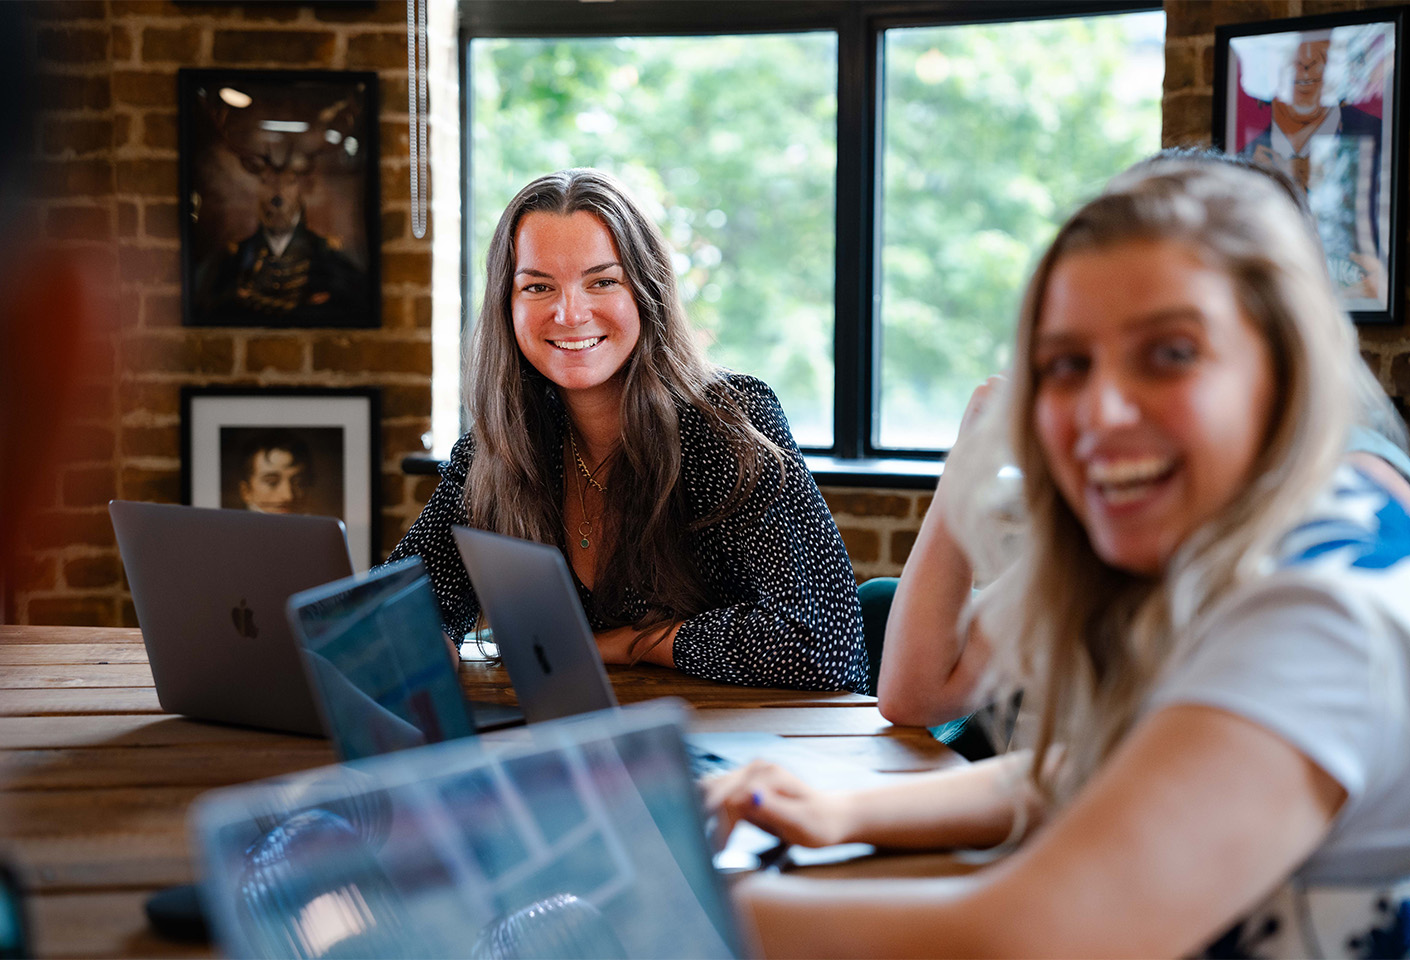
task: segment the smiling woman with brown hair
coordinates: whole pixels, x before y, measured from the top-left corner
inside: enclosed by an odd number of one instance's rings
[[[758,379],[717,369],[701,357],[681,306],[668,249],[659,232],[617,181],[598,171],[580,168],[542,177],[522,189],[501,216],[489,247],[485,296],[464,369],[472,430],[456,445],[437,491],[391,559],[420,554],[427,565],[449,629],[456,637],[474,627],[480,609],[450,536],[456,523],[559,546],[568,560],[603,656],[609,664],[645,660],[713,679],[754,685],[857,689],[867,681],[854,576],[838,532],[794,441],[774,393]]]

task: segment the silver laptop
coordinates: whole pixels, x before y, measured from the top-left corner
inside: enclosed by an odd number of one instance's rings
[[[617,702],[563,556],[555,547],[454,525],[454,538],[527,721],[533,723],[616,706]]]
[[[431,584],[420,557],[413,557],[292,595],[287,602],[288,623],[302,649],[304,666],[326,729],[341,760],[351,760],[395,750],[453,739],[524,722],[522,710],[509,706],[468,701],[462,692],[449,643],[445,636]]]
[[[530,726],[531,737],[486,748],[484,740],[458,740],[205,794],[193,807],[191,822],[202,861],[203,892],[219,944],[227,957],[733,957],[749,953],[709,854],[694,784],[687,770],[681,740],[686,714],[678,704],[659,702]]]
[[[343,525],[336,518],[276,515],[113,500],[108,506],[160,703],[165,711],[202,719],[322,736],[321,724],[284,611],[288,595],[353,573]]]

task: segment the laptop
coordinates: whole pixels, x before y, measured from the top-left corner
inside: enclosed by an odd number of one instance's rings
[[[450,648],[446,640],[432,587],[420,557],[414,557],[292,595],[287,602],[288,623],[303,652],[303,664],[326,730],[341,760],[349,760],[461,737],[524,722],[523,712],[513,707],[465,700]]]
[[[554,547],[457,525],[452,527],[456,543],[525,716],[531,723],[614,707],[618,704],[562,554]]]
[[[343,526],[336,518],[277,515],[113,500],[109,509],[162,710],[200,719],[320,736],[324,732],[283,610],[289,594],[350,575],[353,570]]]
[[[571,957],[736,957],[750,952],[711,860],[694,782],[688,773],[682,739],[687,714],[679,703],[661,702],[565,719],[526,728],[533,738],[503,743],[490,752],[479,739],[452,741],[205,794],[194,804],[190,820],[201,862],[204,895],[218,942],[226,956]]]

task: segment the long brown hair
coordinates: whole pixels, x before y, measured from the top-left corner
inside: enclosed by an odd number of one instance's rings
[[[560,481],[566,412],[552,384],[523,357],[514,335],[510,304],[516,266],[515,241],[519,224],[528,213],[591,213],[610,233],[640,315],[640,336],[622,371],[621,435],[603,512],[612,534],[610,553],[599,557],[593,592],[597,615],[609,623],[627,623],[622,607],[632,588],[647,602],[647,615],[634,623],[640,629],[688,617],[713,605],[687,550],[690,534],[736,513],[761,480],[783,481],[784,453],[753,425],[721,371],[706,362],[695,344],[680,301],[668,247],[658,229],[615,179],[597,170],[583,168],[557,172],[532,181],[517,194],[500,217],[488,249],[486,291],[465,364],[465,388],[475,449],[465,488],[465,503],[471,526],[561,547],[564,541]],[[682,479],[681,417],[697,413],[734,456],[736,475],[732,492],[706,516],[691,522]]]

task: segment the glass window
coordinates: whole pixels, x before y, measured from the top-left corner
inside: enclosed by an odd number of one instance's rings
[[[764,378],[779,395],[800,445],[826,448],[834,445],[834,255],[837,136],[837,36],[831,31],[739,36],[551,39],[481,38],[470,42],[472,240],[469,302],[478,310],[486,247],[500,213],[518,189],[538,175],[573,166],[599,167],[619,176],[647,207],[675,251],[675,266],[687,311],[712,361]]]
[[[879,448],[943,449],[952,444],[970,392],[986,375],[1007,368],[1012,327],[1029,269],[1062,220],[1112,175],[1160,146],[1164,15],[1159,11],[1073,19],[889,29],[883,35],[882,179],[878,396],[880,407],[872,443]]]

